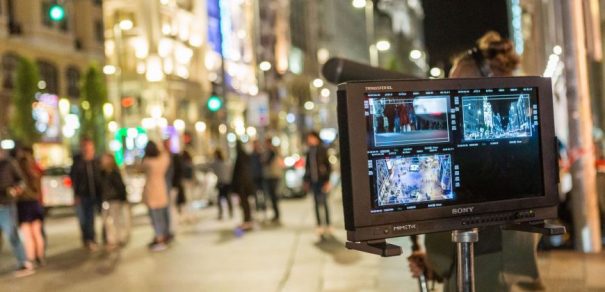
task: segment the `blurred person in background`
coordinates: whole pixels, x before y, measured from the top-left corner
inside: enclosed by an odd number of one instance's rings
[[[169,221],[169,197],[167,193],[169,190],[167,184],[166,174],[170,165],[170,155],[168,150],[161,150],[154,141],[149,141],[145,148],[145,152],[142,164],[144,171],[146,180],[143,191],[143,200],[148,208],[151,221],[155,234],[153,240],[148,246],[152,251],[161,251],[166,249],[170,238]]]
[[[4,236],[9,241],[18,263],[18,268],[13,275],[16,277],[22,277],[31,275],[35,273],[34,264],[27,259],[23,245],[17,227],[17,218],[15,201],[18,195],[21,193],[25,186],[22,175],[17,164],[8,154],[5,150],[0,149],[0,228]]]
[[[168,139],[163,140],[164,151],[168,154],[169,160],[169,165],[165,175],[166,184],[168,192],[167,191],[168,201],[168,229],[169,235],[167,240],[170,241],[174,239],[174,232],[177,226],[177,217],[178,213],[176,210],[176,206],[177,196],[179,192],[179,188],[182,187],[182,163],[180,155],[172,152],[172,141]]]
[[[182,192],[179,192],[177,196],[177,211],[178,211],[182,221],[189,222],[193,219],[192,216],[193,207],[191,205],[193,197],[194,187],[194,167],[193,158],[189,152],[185,150],[181,155],[182,167],[182,181],[181,186]]]
[[[271,201],[273,212],[272,222],[279,222],[280,218],[279,202],[279,198],[277,191],[278,184],[283,174],[284,167],[282,159],[277,148],[273,146],[271,138],[267,138],[265,141],[266,149],[264,153],[263,168],[263,172],[265,187],[265,194],[267,194]]]
[[[216,149],[214,153],[214,159],[211,165],[212,170],[217,177],[217,182],[216,187],[218,190],[217,207],[218,205],[218,219],[222,220],[223,216],[223,212],[222,201],[225,200],[227,204],[228,208],[229,217],[233,219],[233,209],[231,195],[231,181],[232,175],[229,164],[226,160],[223,153],[220,149]]]
[[[95,147],[92,139],[85,137],[80,142],[80,153],[73,158],[73,164],[69,174],[72,181],[74,191],[76,211],[78,218],[84,247],[94,252],[98,247],[96,242],[95,227],[95,213],[99,208],[100,204],[99,200],[101,195],[100,172],[99,163],[95,156]]]
[[[36,164],[30,149],[18,147],[15,152],[15,156],[24,179],[24,187],[21,193],[18,197],[17,206],[17,211],[20,231],[22,236],[26,254],[28,261],[35,262],[41,266],[45,265],[45,240],[43,234],[43,227],[44,214],[41,202],[41,181],[42,173]]]
[[[101,170],[100,173],[100,179],[102,186],[102,191],[101,195],[102,203],[102,211],[101,211],[106,244],[108,249],[112,250],[127,242],[129,231],[129,219],[126,214],[125,210],[128,204],[126,187],[114,156],[110,153],[106,153],[101,156],[100,163]]]
[[[252,217],[249,200],[250,196],[254,196],[255,188],[253,178],[253,172],[250,155],[245,151],[242,143],[239,140],[236,145],[236,158],[233,170],[232,181],[232,191],[238,194],[240,199],[240,207],[242,208],[243,216],[243,222],[239,227],[240,230],[247,231],[253,229]]]
[[[331,234],[330,219],[330,215],[327,197],[331,187],[330,184],[331,166],[328,155],[327,150],[322,143],[318,133],[313,131],[307,134],[306,139],[308,150],[306,157],[306,162],[304,179],[305,183],[305,189],[313,192],[315,212],[317,225],[317,232],[323,239],[323,234]],[[322,210],[324,215],[322,219]]]
[[[266,196],[264,187],[263,168],[263,150],[261,144],[258,140],[254,140],[252,145],[254,149],[250,155],[250,161],[253,172],[252,173],[253,180],[255,191],[254,189],[255,208],[258,213],[265,215],[266,209]]]
[[[501,230],[499,226],[480,228],[479,233],[482,239],[475,244],[475,265],[482,268],[476,270],[475,281],[476,291],[510,291],[519,284],[530,290],[544,290],[538,271],[536,250],[539,239],[538,234],[506,230]],[[476,47],[456,59],[450,73],[450,78],[493,77],[503,77],[512,76],[520,61],[519,56],[515,53],[512,41],[502,38],[497,32],[488,32],[476,42]],[[425,240],[426,254],[418,251],[409,258],[409,263],[413,276],[418,277],[421,273],[434,274],[445,280],[444,291],[456,291],[455,245],[451,241],[451,232],[441,232],[426,235]],[[531,282],[521,282],[530,280]]]

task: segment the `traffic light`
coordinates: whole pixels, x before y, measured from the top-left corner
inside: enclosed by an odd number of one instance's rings
[[[54,4],[50,7],[49,12],[49,16],[52,21],[59,22],[63,20],[65,16],[65,12],[64,7],[58,4]]]
[[[208,109],[212,112],[216,112],[216,111],[220,110],[223,104],[222,100],[218,96],[214,95],[208,99],[207,104]]]

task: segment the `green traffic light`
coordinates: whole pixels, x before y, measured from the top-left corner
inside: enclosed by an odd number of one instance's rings
[[[210,111],[215,112],[219,110],[222,106],[222,103],[221,99],[217,96],[212,96],[208,99],[207,104],[207,106]]]
[[[65,16],[65,12],[64,8],[61,5],[55,4],[51,6],[49,10],[49,15],[51,20],[54,21],[58,22],[63,20]]]

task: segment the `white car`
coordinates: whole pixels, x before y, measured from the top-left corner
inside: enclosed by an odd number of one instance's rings
[[[71,178],[70,179],[68,169],[63,167],[54,167],[45,169],[41,180],[42,188],[42,203],[44,208],[60,207],[69,206],[73,206],[74,202],[74,195]]]

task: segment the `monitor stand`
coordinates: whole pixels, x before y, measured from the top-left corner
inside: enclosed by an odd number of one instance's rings
[[[474,243],[478,242],[479,238],[478,233],[478,228],[463,230],[456,230],[452,231],[452,242],[456,244],[457,262],[457,292],[475,292],[474,255]],[[547,236],[561,235],[565,233],[565,227],[558,225],[548,224],[543,220],[533,222],[529,222],[514,224],[509,224],[501,226],[502,230],[512,230],[533,233],[538,233]]]
[[[473,228],[464,230],[456,230],[452,231],[452,242],[456,244],[457,258],[457,292],[475,292],[474,255],[474,243],[478,242],[478,228]],[[402,254],[402,250],[400,246],[389,244],[384,240],[379,240],[364,242],[346,242],[346,248],[378,255],[385,257],[397,256]],[[547,236],[563,235],[566,231],[564,226],[548,224],[543,220],[539,221],[509,224],[501,226],[502,230],[511,230],[534,233],[538,233]],[[419,278],[419,287],[421,292],[428,292],[428,287],[425,274]]]

